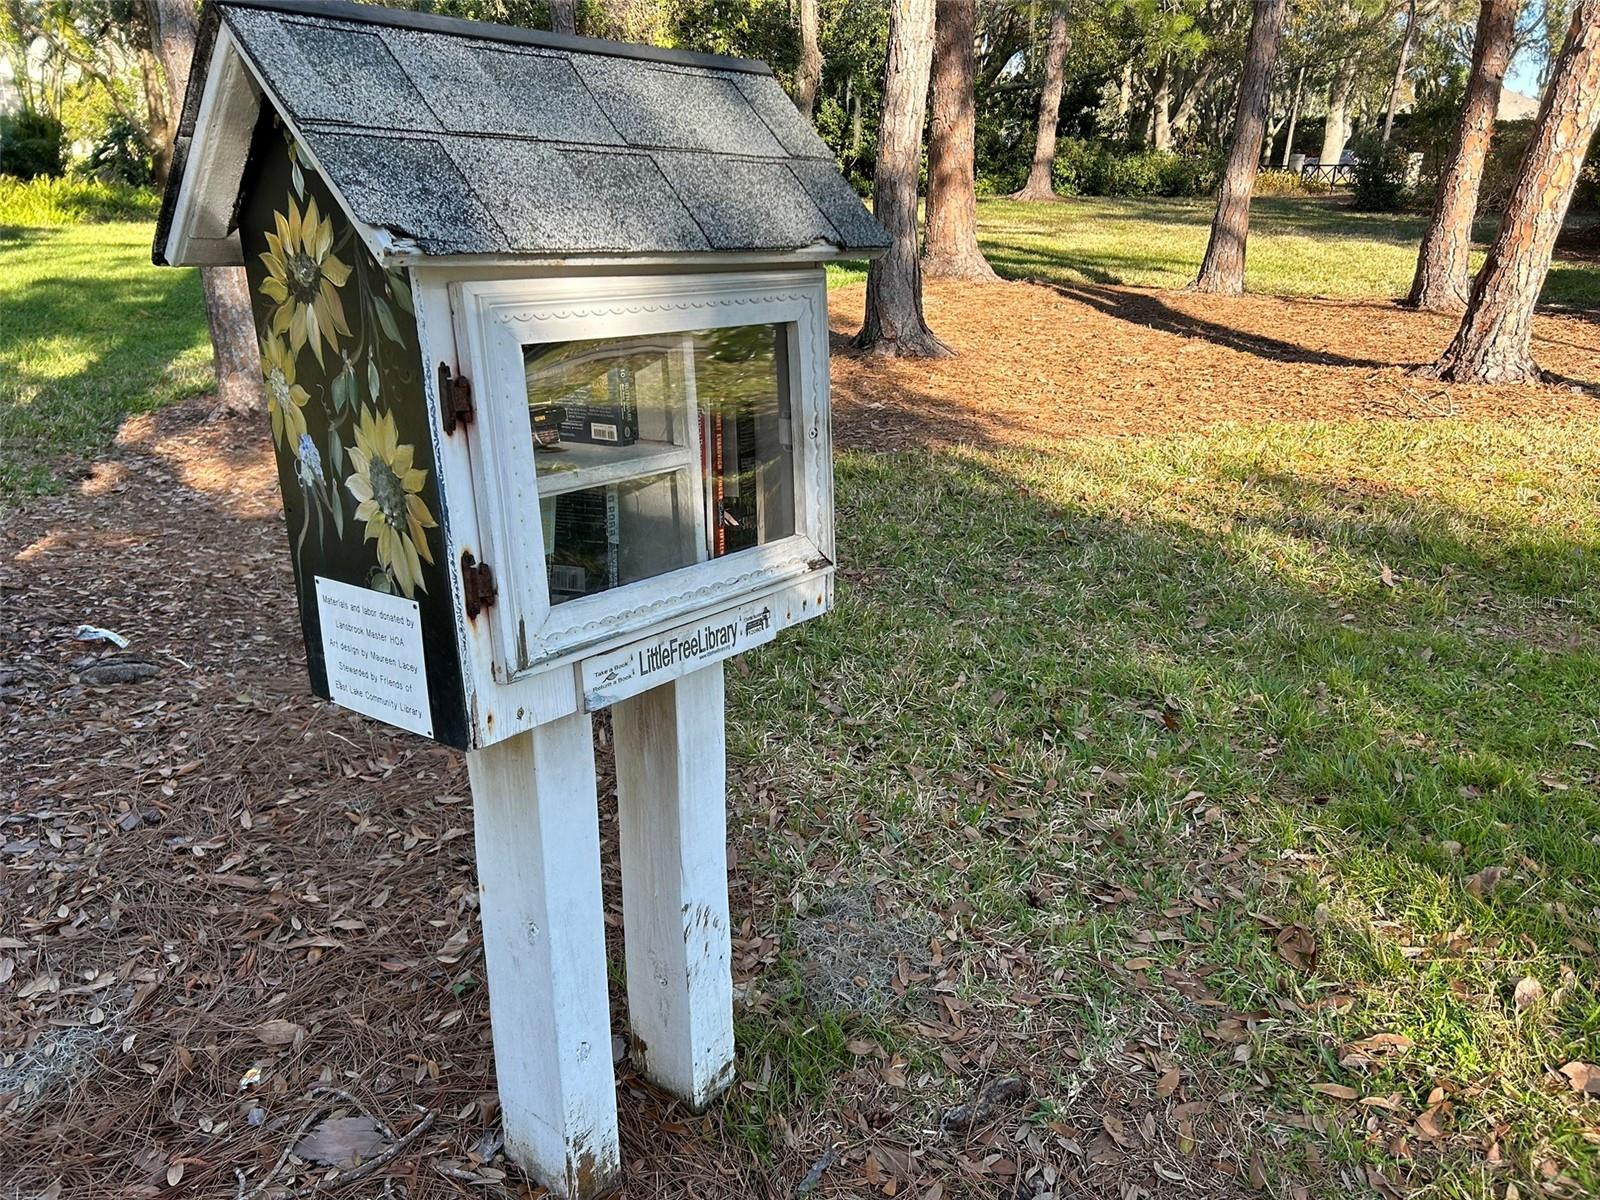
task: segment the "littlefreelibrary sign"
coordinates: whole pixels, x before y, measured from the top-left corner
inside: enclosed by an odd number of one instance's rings
[[[567,37],[334,0],[210,0],[205,9],[154,249],[161,265],[243,264],[249,282],[312,690],[354,711],[467,752],[491,1013],[508,1154],[559,1196],[595,1196],[621,1179],[614,1078],[597,1050],[611,1040],[591,712],[610,708],[617,766],[629,1020],[642,1073],[696,1109],[732,1080],[731,956],[725,854],[723,662],[832,607],[834,529],[825,262],[880,254],[889,242],[764,63]]]

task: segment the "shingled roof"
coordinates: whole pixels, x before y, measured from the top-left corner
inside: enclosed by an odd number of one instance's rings
[[[402,255],[583,256],[805,251],[819,256],[883,248],[889,240],[835,167],[831,152],[798,113],[764,63],[579,38],[328,0],[216,0],[207,7],[156,245],[156,261],[166,261],[168,234],[200,124],[228,108],[202,103],[219,36],[231,41],[350,212]]]

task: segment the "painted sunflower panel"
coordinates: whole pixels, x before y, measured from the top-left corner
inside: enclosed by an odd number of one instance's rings
[[[466,746],[465,707],[449,584],[444,572],[441,499],[409,278],[403,271],[384,271],[365,249],[328,188],[269,109],[256,127],[238,223],[260,347],[268,421],[277,458],[311,683],[317,695],[329,696],[314,583],[318,576],[407,597],[419,605],[435,738],[458,747]]]

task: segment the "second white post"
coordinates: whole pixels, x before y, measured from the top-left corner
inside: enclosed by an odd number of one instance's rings
[[[725,720],[723,666],[717,663],[613,705],[629,1017],[648,1078],[699,1111],[733,1080],[734,1054],[726,847]]]

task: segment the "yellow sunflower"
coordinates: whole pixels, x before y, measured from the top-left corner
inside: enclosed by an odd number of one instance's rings
[[[276,444],[283,445],[286,439],[291,447],[297,446],[301,437],[308,431],[302,410],[309,398],[307,391],[295,382],[295,358],[281,338],[269,332],[261,341],[261,361],[273,438]]]
[[[276,231],[265,234],[269,250],[260,256],[269,276],[260,285],[261,292],[278,304],[272,323],[273,332],[289,335],[291,349],[296,355],[308,342],[319,364],[323,363],[323,345],[336,352],[339,335],[350,335],[338,289],[349,279],[351,268],[331,253],[334,234],[331,219],[320,215],[315,197],[311,198],[303,211],[291,197],[288,216],[274,212]]]
[[[420,562],[433,562],[425,531],[437,524],[419,494],[427,479],[427,470],[412,466],[413,446],[398,444],[396,428],[391,414],[378,415],[364,406],[355,430],[356,446],[345,451],[356,471],[345,480],[347,489],[358,502],[356,517],[366,523],[365,540],[376,540],[379,564],[390,573],[407,598],[419,587],[426,591]]]

